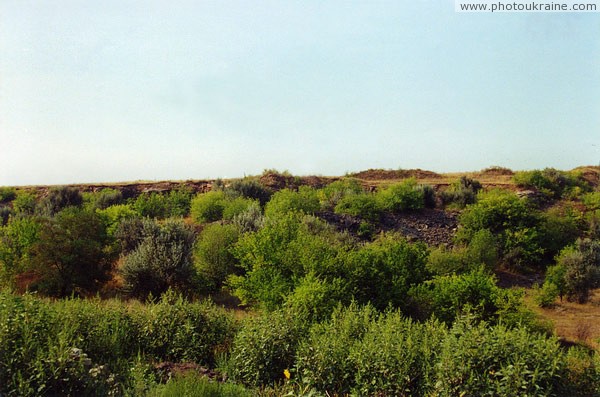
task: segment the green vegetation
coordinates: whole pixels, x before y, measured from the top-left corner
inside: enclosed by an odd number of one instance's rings
[[[74,395],[149,396],[178,395],[221,396],[343,396],[424,396],[487,395],[594,396],[600,388],[600,357],[589,327],[582,323],[576,347],[566,348],[531,308],[532,301],[545,308],[596,301],[600,280],[600,211],[592,175],[552,170],[516,172],[513,183],[535,192],[514,192],[510,189],[486,189],[495,174],[509,182],[508,170],[494,169],[425,186],[413,177],[401,180],[343,178],[327,184],[328,178],[301,178],[273,171],[233,181],[216,181],[211,192],[196,194],[188,187],[163,192],[164,184],[155,189],[86,188],[86,194],[71,186],[42,190],[0,188],[0,396]],[[543,284],[534,288],[505,288],[541,279]],[[392,175],[373,171],[374,178]]]
[[[132,296],[145,297],[151,294],[158,296],[171,288],[186,291],[193,287],[194,281],[194,269],[192,255],[195,236],[193,230],[180,221],[172,220],[161,224],[152,224],[151,220],[144,224],[141,231],[142,235],[137,238],[139,244],[125,256],[123,265],[120,270],[125,283],[124,288]]]

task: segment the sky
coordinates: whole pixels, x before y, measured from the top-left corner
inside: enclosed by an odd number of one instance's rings
[[[451,0],[412,1],[292,0],[263,1],[201,0],[190,1],[74,0],[48,1],[0,0],[0,185],[60,184],[146,180],[174,180],[239,177],[260,174],[265,169],[289,170],[294,175],[338,175],[370,168],[400,169],[419,168],[440,172],[476,171],[496,164],[518,170],[551,167],[566,170],[582,165],[600,165],[600,13],[457,13]]]

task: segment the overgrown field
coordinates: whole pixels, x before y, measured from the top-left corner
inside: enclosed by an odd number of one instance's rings
[[[494,167],[476,174],[440,175],[425,171],[370,170],[340,178],[301,178],[270,170],[258,177],[212,182],[210,191],[192,189],[189,184],[171,185],[163,191],[142,192],[112,187],[0,188],[0,395],[176,395],[223,396],[252,395],[359,396],[600,395],[600,357],[595,322],[600,320],[600,309],[593,309],[600,282],[600,198],[598,166],[568,171],[549,169],[520,172]],[[567,332],[560,312],[587,313],[576,330]],[[506,280],[506,273],[524,282],[525,290]]]

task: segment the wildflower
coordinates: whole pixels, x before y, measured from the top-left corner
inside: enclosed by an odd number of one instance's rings
[[[290,371],[287,369],[286,368],[283,372],[283,373],[285,377],[285,378],[289,380],[291,376]]]

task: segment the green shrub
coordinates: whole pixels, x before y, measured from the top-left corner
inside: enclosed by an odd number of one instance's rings
[[[223,353],[232,342],[236,327],[231,316],[208,301],[193,303],[188,302],[171,290],[164,294],[158,302],[149,304],[134,313],[134,322],[138,329],[137,337],[141,352],[146,356],[156,361],[191,362],[207,365],[214,365],[216,356]]]
[[[78,207],[82,205],[83,201],[83,197],[80,191],[76,187],[63,186],[50,189],[47,196],[39,203],[40,212],[44,215],[52,216],[69,206],[73,206]]]
[[[424,323],[417,323],[405,318],[398,312],[390,312],[373,321],[361,340],[357,341],[352,347],[349,356],[349,361],[355,363],[353,395],[370,396],[411,396],[416,395],[423,396],[431,394],[435,380],[435,371],[438,354],[447,329],[438,322],[432,321]]]
[[[230,356],[231,370],[230,376],[235,380],[251,386],[257,386],[269,384],[275,381],[283,379],[285,369],[291,369],[294,365],[295,354],[298,344],[303,333],[303,327],[291,314],[281,311],[276,311],[263,315],[247,319],[238,333],[236,334]]]
[[[258,202],[248,198],[241,197],[237,197],[232,199],[225,201],[225,205],[223,211],[223,219],[228,220],[232,220],[237,216],[247,211],[250,207],[254,205],[258,205]]]
[[[244,210],[244,211],[233,216],[232,223],[243,233],[256,231],[262,227],[265,222],[265,218],[262,214],[261,207],[255,201]]]
[[[25,191],[18,191],[16,197],[12,203],[13,209],[16,214],[23,215],[33,215],[35,211],[36,207],[36,196],[32,193]]]
[[[286,297],[285,306],[300,319],[308,323],[312,323],[329,318],[335,308],[341,303],[346,303],[348,300],[348,291],[346,291],[346,281],[340,278],[336,278],[329,280],[323,280],[311,273],[297,283],[293,291]]]
[[[466,251],[466,259],[471,265],[471,270],[474,266],[485,265],[486,269],[490,271],[494,269],[498,261],[498,242],[495,236],[487,229],[482,229],[475,232],[472,236],[468,244]]]
[[[16,197],[16,189],[12,187],[0,187],[0,203],[7,203],[14,200]]]
[[[343,214],[360,217],[367,220],[378,221],[381,215],[381,211],[374,195],[370,193],[353,193],[346,195],[339,200],[334,210],[336,214]]]
[[[358,302],[364,304],[369,303],[382,310],[389,306],[402,307],[406,304],[407,293],[411,286],[418,284],[427,279],[429,275],[425,265],[428,254],[427,246],[420,243],[410,244],[402,237],[392,234],[387,234],[381,236],[373,242],[365,245],[360,249],[349,252],[348,258],[345,264],[347,273],[344,278],[346,279],[353,298]]]
[[[225,190],[225,192],[235,197],[240,196],[250,199],[259,201],[261,206],[264,206],[269,200],[271,196],[271,191],[255,179],[246,177],[242,179],[233,181]]]
[[[427,269],[435,275],[446,275],[463,273],[477,269],[483,264],[489,272],[494,269],[498,261],[498,254],[497,241],[494,235],[488,229],[482,229],[474,233],[467,246],[456,246],[451,249],[441,246],[431,250],[427,263]]]
[[[313,217],[292,212],[267,219],[264,227],[254,233],[247,233],[241,236],[232,251],[246,273],[238,277],[230,277],[228,284],[243,303],[258,303],[266,308],[273,309],[280,306],[299,280],[310,272],[320,275],[337,274],[334,269],[337,258],[342,246],[337,234],[329,225]]]
[[[143,391],[151,381],[149,364],[162,361],[192,362],[204,365],[214,365],[216,355],[225,351],[231,343],[236,330],[232,317],[209,302],[190,303],[173,294],[165,294],[160,302],[145,305],[110,301],[72,299],[52,302],[39,299],[29,295],[15,296],[0,291],[0,394],[26,396],[53,395],[122,395],[132,391]],[[134,383],[143,382],[143,386]]]
[[[596,191],[598,192],[592,192],[584,195],[582,199],[583,202],[589,210],[600,210],[600,191]]]
[[[495,318],[499,309],[496,300],[500,290],[496,285],[495,278],[480,268],[480,269],[461,275],[439,276],[418,286],[414,286],[410,292],[413,302],[413,306],[417,311],[417,317],[425,319],[434,316],[447,324],[452,324],[459,315],[466,312],[474,313],[480,319],[487,320]]]
[[[197,195],[191,202],[191,216],[195,221],[200,223],[216,221],[222,219],[225,206],[226,197],[224,191],[211,191],[209,192]]]
[[[557,391],[556,385],[561,382],[561,376],[563,371],[562,354],[556,339],[548,339],[542,335],[530,333],[524,328],[508,329],[501,325],[489,327],[484,323],[475,324],[467,318],[456,322],[444,341],[439,353],[439,361],[436,367],[437,379],[433,395],[446,396],[466,395],[470,396],[493,395],[505,396],[556,395]]]
[[[19,217],[11,220],[7,225],[0,227],[0,284],[12,286],[16,275],[30,269],[30,262],[31,248],[39,239],[40,224],[38,220],[30,217]]]
[[[378,205],[382,210],[389,212],[401,212],[407,210],[417,210],[425,207],[425,195],[424,190],[420,188],[414,178],[410,178],[400,183],[393,184],[383,189],[379,190],[376,194]]]
[[[112,205],[104,209],[100,210],[101,209],[95,210],[99,215],[104,218],[107,226],[107,231],[110,236],[114,236],[119,226],[124,220],[139,217],[139,215],[130,205],[126,204],[120,204],[116,205]]]
[[[557,296],[562,300],[567,292],[566,277],[566,266],[559,264],[552,266],[548,267],[545,278],[544,285],[549,284],[553,285],[556,289]]]
[[[265,207],[265,216],[276,216],[290,212],[297,211],[307,214],[313,214],[319,210],[320,208],[319,200],[317,196],[317,191],[307,186],[301,186],[297,192],[286,188],[274,193]]]
[[[123,264],[120,270],[124,280],[124,288],[129,294],[139,297],[145,297],[149,294],[159,296],[170,288],[181,290],[187,290],[194,286],[195,271],[192,256],[195,237],[194,231],[181,221],[170,220],[156,227],[145,227],[142,233],[147,233],[136,248],[125,256]]]
[[[92,208],[97,209],[105,209],[111,206],[122,204],[123,200],[123,196],[121,191],[116,189],[108,188],[104,188],[98,192],[92,193],[88,196],[88,199],[91,204]]]
[[[231,252],[231,248],[237,241],[239,237],[239,230],[233,225],[212,224],[203,229],[195,246],[194,251],[197,269],[199,274],[209,282],[211,290],[215,290],[221,287],[228,276],[232,274],[240,274],[240,269],[237,260]]]
[[[353,346],[359,342],[367,332],[373,320],[378,316],[372,306],[361,307],[353,303],[349,307],[336,309],[332,315],[331,320],[316,324],[311,328],[308,336],[299,346],[296,357],[297,372],[303,383],[322,392],[331,395],[340,395],[349,394],[355,385],[356,364],[350,354],[354,350]]]
[[[537,305],[545,308],[554,306],[556,300],[559,296],[559,290],[556,284],[548,282],[544,282],[541,288],[537,285],[535,286],[534,291],[534,299]]]
[[[544,250],[544,260],[548,263],[552,262],[556,255],[565,247],[574,243],[578,237],[582,236],[583,224],[582,215],[576,212],[571,208],[561,209],[553,208],[542,214],[538,228],[539,232],[539,241],[540,245]]]
[[[106,227],[101,217],[93,211],[72,207],[64,209],[53,218],[44,219],[41,225],[38,239],[31,248],[30,261],[32,267],[40,279],[33,286],[42,293],[54,296],[66,296],[74,293],[79,294],[97,291],[103,282],[108,280],[114,257],[106,248],[110,245],[110,239],[106,231]]]
[[[117,224],[114,236],[120,245],[122,255],[126,255],[136,249],[147,236],[153,235],[159,233],[159,227],[157,222],[148,218],[130,217],[126,217]]]
[[[422,191],[423,193],[424,207],[427,208],[435,208],[436,206],[436,194],[435,190],[432,186],[428,185],[418,185],[418,189]]]
[[[571,172],[565,172],[550,168],[546,168],[543,170],[523,171],[515,173],[513,179],[518,186],[523,188],[534,189],[540,192],[549,199],[557,199],[568,196],[576,189],[583,191],[589,190],[590,187],[588,183],[577,175]]]
[[[4,293],[0,293],[0,358],[0,394],[26,396],[53,395],[79,395],[90,396],[100,394],[107,395],[118,390],[115,378],[108,367],[102,365],[77,346],[82,341],[74,336],[70,324],[64,322],[64,312],[30,296],[17,297]]]
[[[600,287],[600,242],[587,239],[579,239],[574,246],[565,248],[560,254],[556,263],[564,268],[564,286],[567,298],[571,301],[576,301],[579,303],[585,303],[589,298],[590,293],[592,289]]]
[[[529,205],[527,201],[519,198],[516,194],[504,190],[497,189],[486,192],[479,193],[477,203],[467,206],[460,216],[460,227],[456,237],[458,241],[469,243],[476,233],[486,229],[497,239],[500,257],[506,265],[518,268],[526,268],[539,264],[543,257],[544,250],[541,244],[541,239],[538,229],[540,218],[539,213]]]
[[[193,198],[193,192],[188,187],[183,187],[175,190],[171,190],[166,198],[167,202],[169,216],[174,217],[185,217],[190,214],[191,202]]]
[[[169,205],[167,197],[160,193],[153,192],[151,193],[146,193],[140,194],[132,204],[133,209],[143,217],[163,219],[169,215]]]
[[[206,397],[252,397],[254,394],[244,388],[244,387],[230,383],[221,383],[210,379],[205,376],[199,375],[192,373],[186,373],[169,379],[166,384],[156,386],[147,392],[147,397],[172,397],[183,396]]]
[[[426,265],[427,270],[433,274],[439,276],[464,273],[469,270],[471,264],[467,260],[466,247],[455,247],[451,250],[444,246],[431,249],[428,257]]]
[[[318,191],[319,200],[323,209],[328,210],[334,209],[342,199],[349,195],[360,195],[365,192],[357,180],[352,178],[345,178],[340,180],[332,182]]]
[[[7,224],[10,216],[11,216],[12,212],[11,208],[7,206],[0,205],[0,226],[3,226]]]
[[[480,182],[462,175],[459,180],[455,182],[446,190],[440,194],[441,200],[444,205],[453,204],[463,209],[466,205],[475,203],[478,192],[481,190],[482,186]]]

